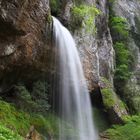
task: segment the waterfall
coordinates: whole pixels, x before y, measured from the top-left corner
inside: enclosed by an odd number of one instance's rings
[[[53,18],[53,27],[54,47],[56,48],[57,52],[57,56],[56,60],[57,64],[57,72],[59,73],[57,79],[57,90],[58,94],[57,98],[58,102],[57,107],[61,120],[59,123],[59,140],[97,140],[97,135],[94,127],[93,120],[91,105],[90,99],[85,79],[79,55],[73,38],[69,31],[54,17]]]

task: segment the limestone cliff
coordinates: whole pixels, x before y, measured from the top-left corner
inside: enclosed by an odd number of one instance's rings
[[[70,30],[74,37],[79,51],[90,93],[94,94],[95,99],[100,99],[95,97],[96,96],[100,96],[101,103],[103,103],[103,109],[106,109],[110,117],[111,123],[122,123],[122,116],[127,114],[126,108],[122,106],[122,102],[117,94],[122,95],[121,98],[126,101],[127,104],[130,111],[133,110],[137,113],[139,112],[140,100],[140,51],[139,53],[140,45],[140,24],[140,0],[116,0],[113,2],[106,0],[64,0],[60,1],[50,0],[0,0],[0,93],[2,97],[6,94],[6,96],[13,96],[13,93],[19,92],[18,88],[13,88],[18,82],[26,84],[27,89],[32,90],[34,81],[37,81],[48,74],[47,71],[53,73],[52,68],[50,64],[53,60],[50,52],[53,52],[52,40],[51,36],[52,32],[50,15],[57,16],[66,27]],[[116,57],[113,45],[115,38],[111,31],[109,20],[111,12],[113,12],[114,16],[125,18],[129,26],[129,37],[127,46],[132,53],[134,60],[132,67],[130,69],[131,75],[123,86],[123,92],[116,93],[114,85],[114,77],[116,65]],[[81,13],[82,20],[74,17],[75,13],[74,8],[81,8],[80,5],[86,6],[90,9],[90,6],[94,6],[94,12],[97,13],[95,6],[100,12],[93,17],[92,21],[92,26],[89,26],[86,21],[81,25],[83,18],[90,16]],[[112,103],[114,104],[108,105],[108,100],[106,95],[105,97],[106,91],[110,98],[110,94]],[[88,13],[92,15],[94,13]]]
[[[13,82],[17,81],[20,79],[24,79],[26,80],[31,78],[32,79],[37,71],[39,72],[38,74],[45,69],[46,65],[47,47],[49,45],[49,41],[47,42],[48,35],[47,34],[51,32],[46,28],[46,25],[50,22],[49,19],[50,12],[49,11],[49,1],[47,0],[37,0],[33,1],[27,0],[11,0],[13,1],[5,0],[0,0],[0,79],[1,83],[0,88],[0,92],[3,92],[7,87],[11,85],[10,81]],[[8,78],[12,76],[11,80]]]

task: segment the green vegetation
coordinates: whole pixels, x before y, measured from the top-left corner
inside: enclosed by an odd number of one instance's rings
[[[133,34],[132,28],[130,28],[130,26],[126,18],[120,17],[115,15],[115,11],[113,11],[111,4],[110,2],[110,12],[109,23],[111,31],[111,34],[113,39],[113,43],[115,51],[116,59],[116,65],[114,79],[114,83],[116,90],[117,94],[119,94],[125,102],[127,105],[129,109],[129,112],[133,114],[138,113],[140,110],[140,105],[139,100],[140,102],[139,93],[139,87],[137,87],[137,83],[135,83],[135,79],[132,83],[132,80],[129,84],[129,80],[131,76],[133,76],[132,72],[134,68],[136,63],[135,58],[136,56],[132,53],[134,53],[132,49],[131,47],[130,49],[130,44],[131,44],[129,40],[130,39],[133,37],[138,36],[138,35]],[[138,43],[136,40],[135,43]],[[130,34],[131,32],[131,36]]]
[[[123,41],[127,39],[129,35],[129,28],[127,22],[127,20],[125,18],[116,16],[117,17],[111,17],[110,21],[111,29],[114,37],[115,35],[116,37],[116,39],[120,41],[121,39]]]
[[[49,110],[50,106],[48,102],[48,85],[46,81],[37,81],[33,84],[33,88],[31,92],[32,98],[34,102],[35,100],[36,106],[36,111],[40,112],[44,112],[44,113]]]
[[[110,16],[110,21],[111,33],[113,38],[113,42],[116,56],[116,66],[114,79],[115,83],[115,87],[117,88],[117,92],[119,93],[123,92],[123,88],[127,80],[130,78],[131,74],[131,67],[133,63],[133,59],[130,51],[127,44],[129,36],[129,30],[130,30],[126,19],[122,17],[114,16],[113,14],[111,15]]]
[[[114,46],[116,54],[116,68],[115,79],[118,80],[124,80],[124,81],[128,79],[129,78],[131,74],[130,72],[129,65],[131,62],[131,56],[129,51],[125,45],[124,43],[120,42],[116,42]]]
[[[140,116],[133,116],[131,117],[129,116],[125,118],[125,124],[121,126],[117,125],[115,125],[110,129],[107,130],[106,134],[109,138],[109,140],[140,140]]]
[[[15,107],[3,101],[0,101],[0,121],[3,125],[12,130],[22,135],[28,134],[26,133],[28,132],[30,125],[29,120],[30,116],[26,113],[21,111],[18,111],[14,108]]]
[[[58,134],[58,127],[57,129],[58,123],[58,118],[54,116],[56,115],[47,114],[49,115],[45,117],[41,115],[33,113],[28,113],[18,110],[12,105],[6,102],[0,100],[0,129],[2,129],[0,135],[6,135],[5,133],[11,134],[11,135],[15,136],[15,139],[9,139],[12,140],[16,140],[16,136],[18,137],[18,135],[25,136],[29,131],[30,126],[34,126],[40,133],[45,135],[48,136],[57,136]],[[17,140],[21,140],[19,139],[21,138],[17,139]],[[7,132],[2,132],[5,131]],[[2,123],[2,127],[1,125]],[[5,126],[5,130],[4,128]],[[15,132],[12,132],[13,131]]]
[[[39,132],[45,136],[50,137],[57,138],[59,133],[58,126],[59,126],[58,123],[59,119],[54,115],[53,114],[49,114],[47,115],[49,116],[45,117],[39,114],[32,114],[31,117],[30,123],[35,126],[35,127]]]
[[[117,65],[121,64],[125,64],[128,65],[129,63],[129,59],[130,55],[129,52],[126,47],[125,44],[124,44],[121,42],[116,42],[116,44],[114,46],[116,52],[116,56],[117,62],[116,61]]]
[[[109,109],[113,107],[115,105],[116,101],[116,97],[114,92],[113,89],[112,85],[106,78],[102,77],[101,80],[101,82],[103,86],[101,90],[101,91],[103,102],[105,109]]]
[[[19,85],[15,86],[15,95],[17,99],[16,105],[19,106],[17,107],[25,111],[31,111],[31,110],[34,106],[35,104],[32,100],[31,94],[30,93],[26,88],[24,85]]]
[[[28,90],[24,84],[20,84],[16,86],[15,87],[15,95],[17,99],[18,97],[18,102],[17,100],[16,104],[19,108],[25,110],[23,111],[32,112],[37,112],[44,113],[44,114],[49,110],[50,106],[48,102],[48,86],[47,82],[46,82],[42,80],[43,81],[39,80],[41,81],[37,81],[33,83],[32,88],[33,89]]]
[[[100,12],[96,7],[92,6],[81,5],[79,6],[74,6],[71,11],[72,16],[71,27],[74,30],[80,28],[84,26],[87,32],[94,33],[96,30],[94,22],[95,18]]]
[[[0,122],[7,128],[22,136],[26,136],[27,132],[28,133],[31,126],[34,126],[36,130],[42,134],[47,137],[51,137],[54,136],[58,137],[58,118],[54,115],[49,112],[50,104],[49,106],[48,99],[48,85],[46,81],[42,80],[38,80],[38,81],[33,82],[30,87],[25,86],[24,84],[17,84],[17,85],[13,87],[12,91],[13,93],[13,97],[7,99],[5,96],[5,99],[12,103],[11,104],[7,102],[0,100]]]
[[[108,109],[114,106],[115,104],[115,96],[112,89],[106,88],[105,88],[101,90],[102,94],[103,102],[106,109]]]
[[[101,91],[103,102],[105,109],[109,109],[113,107],[115,105],[116,101],[116,97],[114,92],[113,89],[112,85],[106,78],[102,77],[101,79],[101,83],[103,86],[101,90]]]
[[[1,124],[0,125],[0,140],[23,140],[23,138],[19,135],[17,134],[13,131],[7,128]]]
[[[116,109],[115,107],[117,104],[117,110],[118,112],[124,110],[125,112],[126,108],[126,107],[124,103],[122,102],[124,101],[121,101],[114,91],[114,90],[111,83],[106,79],[107,78],[102,77],[100,83],[101,81],[102,89],[101,87],[101,92],[103,103],[104,106],[106,110],[112,109],[112,108]],[[122,115],[123,117],[123,114]]]
[[[60,14],[60,11],[61,7],[60,9],[61,5],[61,4],[59,0],[50,0],[51,13],[54,15],[56,15]]]
[[[137,84],[135,82],[131,83],[133,82],[128,82],[126,86],[124,87],[125,91],[123,94],[128,105],[129,109],[129,110],[132,114],[136,114],[140,113],[140,91],[139,93],[140,89],[139,85],[135,85]]]
[[[93,107],[93,115],[95,126],[98,130],[100,132],[102,132],[106,130],[110,127],[110,125],[107,114],[100,109],[98,108]]]

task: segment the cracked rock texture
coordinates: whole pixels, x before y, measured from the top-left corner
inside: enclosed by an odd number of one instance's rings
[[[8,79],[13,72],[17,76],[12,76],[16,78],[22,78],[26,77],[25,79],[31,78],[33,73],[37,71],[43,71],[44,67],[45,67],[44,63],[46,63],[45,59],[47,51],[47,45],[49,45],[49,41],[48,43],[46,35],[51,32],[46,28],[46,24],[50,23],[49,22],[49,1],[47,0],[0,0],[0,81],[1,85],[0,90],[2,91],[3,84],[5,84]]]

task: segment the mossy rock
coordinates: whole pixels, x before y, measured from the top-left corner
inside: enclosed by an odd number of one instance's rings
[[[115,102],[116,98],[115,100],[115,95],[112,89],[106,88],[105,88],[101,90],[103,101],[103,103],[106,109],[109,109],[115,106],[116,100]]]
[[[102,78],[100,82],[101,92],[103,103],[105,110],[109,115],[109,120],[110,118],[111,123],[116,124],[124,123],[123,122],[123,118],[126,114],[127,116],[127,113],[125,105],[120,99],[114,91],[113,88],[112,84],[105,78]]]

